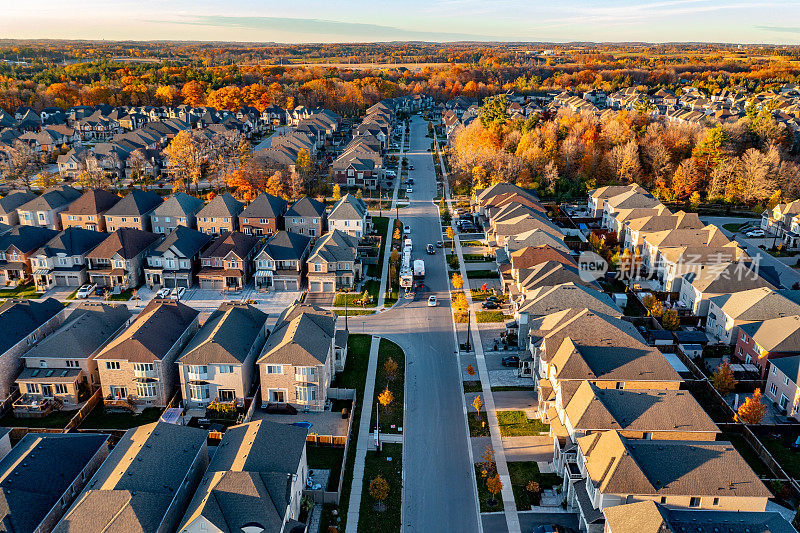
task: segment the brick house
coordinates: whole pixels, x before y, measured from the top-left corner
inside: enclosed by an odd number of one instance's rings
[[[19,217],[17,209],[22,205],[36,198],[36,194],[30,192],[16,191],[8,194],[0,199],[0,223],[14,226],[19,224]]]
[[[150,217],[155,208],[162,204],[163,200],[158,194],[152,191],[143,191],[137,189],[128,194],[112,207],[106,211],[105,216],[106,227],[108,232],[113,232],[121,228],[131,228],[143,231],[150,231],[151,227],[151,222]]]
[[[176,192],[153,210],[151,217],[152,230],[154,233],[167,234],[179,226],[183,226],[194,229],[197,227],[196,215],[206,204],[200,199],[182,192]]]
[[[258,250],[259,238],[238,232],[230,232],[226,231],[217,237],[201,254],[201,269],[198,275],[200,289],[233,290],[241,290],[249,281],[252,271],[252,259]]]
[[[311,198],[305,197],[292,204],[288,209],[284,217],[285,227],[286,231],[308,236],[314,238],[321,236],[325,230],[326,224],[326,212],[324,204]]]
[[[307,261],[308,269],[309,292],[333,292],[341,288],[352,288],[356,280],[361,277],[362,265],[358,253],[358,239],[337,230],[335,230],[326,234],[316,241]]]
[[[41,195],[18,207],[19,224],[29,226],[35,226],[58,230],[62,230],[60,213],[68,208],[70,204],[81,196],[81,192],[72,187],[64,185],[57,185],[44,190]]]
[[[287,209],[287,202],[282,199],[262,191],[239,215],[239,225],[240,229],[243,233],[258,236],[272,234],[283,228],[283,216]]]
[[[220,235],[226,232],[232,232],[238,230],[238,217],[244,208],[244,204],[235,199],[230,193],[226,192],[217,196],[201,209],[196,215],[197,223],[197,229],[202,232],[213,235]]]
[[[741,325],[738,332],[734,354],[737,359],[746,363],[753,363],[761,366],[762,376],[765,376],[769,361],[777,358],[800,355],[800,315],[790,315]]]
[[[311,246],[311,238],[306,236],[284,231],[279,231],[269,237],[264,246],[255,256],[253,261],[255,266],[254,282],[257,288],[264,289],[295,291],[302,289],[306,267],[305,262],[309,254]]]
[[[367,206],[363,199],[359,199],[352,195],[346,193],[333,207],[328,217],[328,225],[330,231],[339,230],[359,239],[362,239],[371,232],[371,218],[369,215]]]
[[[139,287],[144,281],[143,268],[147,254],[164,237],[151,233],[131,228],[121,228],[112,233],[86,256],[90,281],[102,287],[117,288],[125,290]]]
[[[144,268],[145,282],[150,289],[181,287],[189,288],[195,284],[197,273],[200,269],[200,254],[212,240],[212,236],[184,226],[178,226],[164,238],[164,240],[149,252],[146,258],[146,264]]]
[[[67,228],[59,233],[31,255],[31,265],[33,272],[33,279],[38,291],[45,291],[55,286],[80,286],[88,281],[88,276],[86,264],[86,254],[99,245],[108,235],[99,231],[95,231],[76,226]]]
[[[75,227],[79,227],[90,230],[106,232],[106,224],[105,213],[119,202],[122,199],[117,195],[101,189],[90,189],[86,191],[65,210],[60,213],[62,228]]]

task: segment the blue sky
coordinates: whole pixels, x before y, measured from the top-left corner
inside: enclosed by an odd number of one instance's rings
[[[800,0],[374,0],[368,1],[342,0],[278,2],[269,0],[73,0],[67,4],[61,0],[2,0],[3,6],[0,21],[0,38],[165,39],[184,40],[319,42],[414,40],[446,41],[461,40],[536,41],[703,41],[716,42],[800,44]]]

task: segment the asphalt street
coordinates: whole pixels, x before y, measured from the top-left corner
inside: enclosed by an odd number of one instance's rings
[[[454,531],[463,532],[479,531],[479,519],[476,500],[474,474],[469,454],[469,443],[463,408],[463,395],[450,309],[449,284],[442,248],[433,255],[426,254],[426,245],[442,239],[437,208],[432,201],[436,194],[436,184],[430,147],[431,139],[426,137],[427,123],[416,115],[411,121],[410,146],[407,156],[410,164],[416,168],[409,173],[414,182],[409,206],[400,210],[400,221],[410,225],[414,259],[424,259],[426,265],[425,290],[416,301],[404,299],[391,309],[378,314],[352,320],[350,330],[355,333],[374,333],[390,339],[403,347],[406,355],[406,410],[404,426],[404,469],[405,489],[403,505],[404,532]],[[437,307],[427,307],[427,299],[433,293],[439,301]]]

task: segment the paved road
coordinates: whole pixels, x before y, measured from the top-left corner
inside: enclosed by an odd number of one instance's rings
[[[518,513],[521,530],[524,533],[532,533],[535,527],[542,525],[558,525],[562,526],[568,530],[578,531],[578,519],[576,513],[546,513],[522,511]],[[494,513],[482,515],[484,532],[499,533],[508,531],[505,517],[503,513]]]
[[[449,298],[449,285],[442,250],[433,255],[426,255],[425,245],[442,239],[437,207],[431,202],[437,192],[431,154],[427,150],[431,141],[426,136],[428,124],[418,116],[412,120],[410,149],[407,157],[415,169],[409,173],[414,180],[414,192],[410,194],[411,205],[400,210],[400,220],[412,227],[413,258],[423,258],[426,263],[425,293],[416,301],[403,300],[393,308],[373,316],[352,318],[350,329],[352,333],[375,333],[393,340],[406,351],[406,401],[404,454],[405,498],[403,504],[404,532],[448,531],[467,532],[479,531],[474,475],[470,461],[460,373],[457,360]],[[435,294],[440,302],[437,307],[429,308],[426,301],[429,294]]]

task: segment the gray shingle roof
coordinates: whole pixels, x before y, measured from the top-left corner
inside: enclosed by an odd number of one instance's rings
[[[367,213],[367,207],[364,201],[348,193],[337,202],[332,209],[329,215],[329,220],[361,220],[365,218]]]
[[[155,208],[153,214],[157,216],[182,217],[190,217],[196,215],[206,204],[200,199],[182,192],[177,192],[165,200],[162,204]]]
[[[262,191],[239,215],[243,218],[276,218],[283,215],[287,208],[287,201]]]
[[[17,191],[11,193],[0,199],[0,214],[6,214],[15,211],[20,206],[38,197],[34,193],[28,192]]]
[[[179,251],[184,257],[191,258],[197,254],[212,240],[212,236],[184,226],[178,226],[170,233],[169,233],[161,243],[153,249],[152,255],[161,255],[168,250],[173,247]]]
[[[87,255],[88,258],[110,258],[118,253],[123,259],[131,259],[135,257],[162,237],[156,234],[132,228],[119,228],[111,234],[102,242],[90,252]]]
[[[71,203],[81,196],[81,192],[72,187],[63,185],[58,185],[47,189],[38,197],[18,207],[22,211],[47,211]]]
[[[197,213],[197,217],[237,217],[244,208],[244,204],[235,199],[230,193],[226,192],[217,196]]]
[[[284,311],[267,341],[257,362],[259,364],[289,364],[297,366],[313,366],[326,362],[329,355],[332,341],[335,335],[335,315],[331,312],[312,306],[297,304]]]
[[[0,250],[6,251],[13,246],[23,253],[29,253],[41,247],[54,237],[60,233],[56,230],[35,226],[14,226],[11,230],[4,234],[0,235]]]
[[[109,236],[106,233],[90,230],[79,227],[69,227],[54,237],[38,250],[34,254],[39,255],[43,254],[47,257],[54,257],[58,254],[65,254],[69,256],[84,255],[97,246]]]
[[[303,197],[288,208],[285,216],[289,217],[293,216],[320,217],[325,214],[325,205],[314,199],[306,197]]]
[[[265,253],[275,261],[288,260],[298,260],[309,245],[312,238],[291,232],[279,231],[270,236],[261,252]]]
[[[121,198],[117,195],[101,189],[88,189],[63,212],[66,214],[97,214],[105,212],[120,202]]]
[[[108,216],[141,216],[148,213],[160,205],[163,201],[161,197],[156,193],[152,191],[143,191],[137,189],[128,194],[104,213]]]
[[[34,301],[27,299],[8,299],[0,307],[0,354],[4,353],[13,346],[63,310],[63,304],[52,298],[48,298],[41,302]]]
[[[243,362],[256,339],[263,329],[267,319],[267,315],[254,307],[237,302],[225,302],[212,314],[182,352],[177,362],[188,364],[235,364]]]
[[[354,261],[357,256],[358,239],[347,234],[339,230],[335,230],[327,233],[317,240],[310,254],[309,261],[320,258],[327,262]]]

